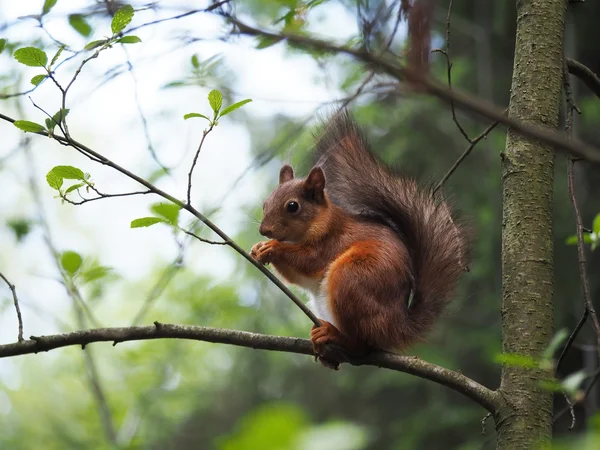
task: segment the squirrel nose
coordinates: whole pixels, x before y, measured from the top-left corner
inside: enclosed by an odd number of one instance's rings
[[[259,228],[259,233],[264,236],[267,237],[271,237],[273,232],[272,228],[265,225],[262,222]]]

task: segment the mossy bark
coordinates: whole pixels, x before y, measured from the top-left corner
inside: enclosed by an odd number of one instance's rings
[[[554,154],[552,147],[519,135],[509,129],[505,152],[502,156],[503,174],[502,272],[503,297],[502,310],[503,332],[503,352],[530,356],[537,359],[548,345],[553,333],[553,234],[552,217]],[[563,41],[567,0],[517,0],[517,31],[509,112],[510,116],[542,127],[557,129],[561,98],[563,57]],[[541,387],[540,382],[546,375],[542,371],[507,365],[503,369],[500,390],[506,404],[496,415],[497,449],[524,449],[535,448],[550,441],[552,420],[552,393]]]

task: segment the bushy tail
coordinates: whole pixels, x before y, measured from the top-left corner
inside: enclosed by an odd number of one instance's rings
[[[339,111],[324,127],[317,140],[318,165],[322,167],[326,176],[326,191],[334,203],[353,214],[388,225],[397,232],[408,249],[413,260],[415,283],[413,302],[407,312],[409,332],[414,336],[421,336],[429,330],[450,299],[460,275],[467,269],[466,245],[461,227],[453,221],[449,207],[439,195],[435,195],[431,189],[421,188],[414,179],[394,176],[371,152],[368,143],[347,111]]]

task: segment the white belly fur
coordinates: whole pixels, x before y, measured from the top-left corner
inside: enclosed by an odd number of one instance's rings
[[[318,318],[325,320],[337,326],[330,308],[328,300],[328,293],[327,278],[325,277],[321,282],[307,277],[302,279],[300,283],[297,283],[299,287],[306,291],[311,298],[307,305]]]

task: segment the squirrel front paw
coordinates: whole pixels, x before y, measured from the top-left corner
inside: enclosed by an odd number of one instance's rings
[[[274,255],[276,245],[277,241],[273,240],[263,241],[259,242],[252,247],[250,254],[250,256],[260,263],[265,264],[272,262]]]

